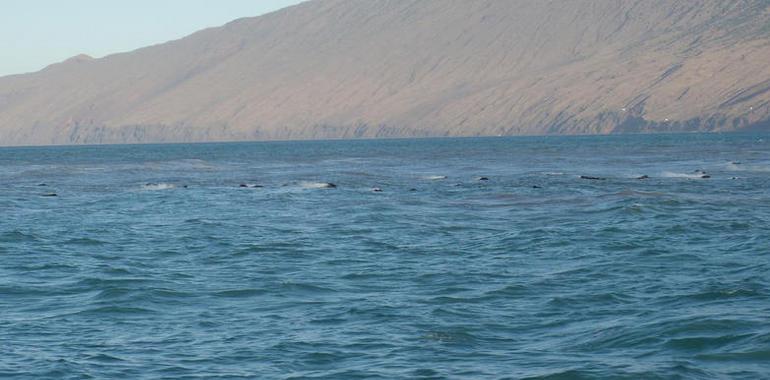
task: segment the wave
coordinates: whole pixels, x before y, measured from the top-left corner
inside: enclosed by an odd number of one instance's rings
[[[105,306],[95,307],[64,315],[106,315],[125,316],[137,314],[147,314],[156,313],[156,310],[141,307],[119,306]]]
[[[178,159],[180,160],[158,161],[147,162],[142,165],[145,168],[165,170],[214,170],[218,168],[217,166],[202,159]]]
[[[730,162],[725,165],[725,169],[729,171],[754,172],[770,172],[770,165],[746,164],[742,164],[738,162]]]
[[[246,298],[263,295],[269,292],[264,289],[250,288],[244,289],[235,289],[219,291],[211,294],[216,297],[227,298]]]
[[[241,188],[250,188],[254,189],[258,188],[262,188],[265,186],[254,183],[243,183],[238,186]]]
[[[172,189],[176,187],[174,184],[164,183],[148,183],[144,185],[143,184],[142,189],[148,191],[156,191]]]
[[[7,243],[21,242],[32,241],[37,241],[39,240],[37,236],[29,233],[25,233],[18,230],[12,230],[14,231],[5,232],[0,235],[0,242]]]
[[[336,185],[332,183],[324,182],[300,182],[300,186],[303,188],[308,189],[323,189],[336,188]]]
[[[101,240],[84,237],[79,238],[74,238],[67,240],[62,243],[65,245],[73,245],[94,246],[104,245],[108,243]]]
[[[685,178],[698,179],[702,178],[704,174],[702,173],[681,173],[665,171],[661,175],[662,177],[669,178]]]
[[[423,179],[430,180],[440,180],[447,179],[448,177],[444,175],[428,175],[430,176],[426,176],[422,177]]]
[[[315,285],[307,283],[297,283],[290,281],[285,281],[280,284],[280,290],[300,294],[310,294],[333,293],[337,293],[334,289],[318,285]]]

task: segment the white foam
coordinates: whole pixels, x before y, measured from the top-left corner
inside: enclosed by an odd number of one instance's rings
[[[302,188],[311,189],[321,189],[332,188],[336,187],[336,186],[330,183],[324,182],[301,182],[300,185]]]
[[[679,173],[667,171],[663,172],[661,176],[663,177],[670,178],[684,178],[699,179],[703,177],[704,173]]]
[[[423,177],[424,179],[431,180],[440,180],[447,179],[447,176],[441,175],[429,175],[431,176],[427,176]]]
[[[166,190],[175,188],[176,186],[172,184],[166,183],[149,183],[142,186],[142,190],[153,191]]]

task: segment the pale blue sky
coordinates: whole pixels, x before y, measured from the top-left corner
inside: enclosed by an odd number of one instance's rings
[[[301,0],[0,0],[0,76],[39,70],[48,65],[82,53],[97,57],[138,48],[178,38],[207,27],[218,26],[235,19],[259,15],[301,2]]]

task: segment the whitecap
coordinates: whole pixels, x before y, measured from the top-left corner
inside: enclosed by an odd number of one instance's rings
[[[663,177],[670,178],[687,178],[698,179],[702,178],[704,174],[702,173],[681,173],[665,171],[666,172],[663,172],[661,176]]]
[[[301,182],[300,185],[302,188],[311,189],[321,189],[336,188],[336,185],[332,183],[324,182]]]
[[[142,186],[142,190],[153,191],[166,190],[175,188],[176,186],[172,184],[166,183],[148,183]]]
[[[442,175],[432,175],[428,176],[424,176],[423,179],[432,180],[441,180],[446,179],[449,177]]]

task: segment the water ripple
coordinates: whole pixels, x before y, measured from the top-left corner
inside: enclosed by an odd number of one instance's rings
[[[766,171],[770,139],[747,135],[633,136],[407,140],[0,149],[0,378],[37,379],[116,378],[155,379],[227,378],[538,379],[646,379],[765,378],[770,371],[770,278],[770,171]],[[584,180],[581,175],[606,177],[604,181]],[[706,170],[712,178],[696,176],[695,169]],[[59,197],[39,197],[53,191]]]

